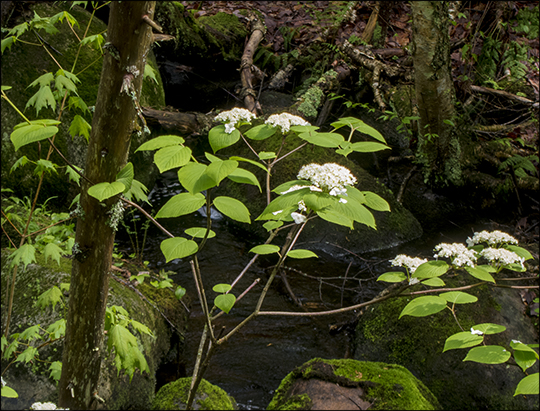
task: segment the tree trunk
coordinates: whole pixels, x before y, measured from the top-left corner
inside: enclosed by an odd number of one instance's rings
[[[418,153],[418,158],[423,162],[423,170],[425,179],[434,185],[461,184],[461,170],[459,161],[460,147],[458,139],[453,126],[443,121],[454,119],[455,93],[450,70],[450,50],[448,28],[448,3],[433,1],[413,1],[412,5],[413,27],[413,60],[415,75],[416,96],[420,119]]]
[[[144,22],[143,17],[153,18],[155,1],[142,2],[111,2],[106,50],[96,105],[85,168],[85,175],[91,183],[85,181],[82,186],[80,204],[83,211],[78,217],[71,280],[70,294],[63,357],[62,373],[59,388],[59,405],[73,409],[89,409],[97,407],[97,390],[103,352],[104,324],[111,261],[115,232],[109,220],[112,216],[111,211],[120,200],[118,195],[101,203],[87,194],[88,188],[95,183],[115,181],[117,173],[126,165],[132,132],[140,132],[136,105],[141,92],[144,67],[153,37],[150,25]]]

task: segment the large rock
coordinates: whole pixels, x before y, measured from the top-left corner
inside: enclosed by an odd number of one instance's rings
[[[445,342],[449,336],[462,331],[448,309],[427,317],[405,316],[398,320],[400,313],[409,300],[408,298],[386,300],[365,310],[358,323],[354,358],[363,361],[381,361],[402,365],[411,371],[417,378],[421,379],[439,400],[444,409],[538,409],[538,396],[513,396],[517,384],[525,375],[520,368],[506,363],[490,365],[463,361],[468,349],[456,349],[442,353]],[[524,313],[524,306],[517,290],[501,288],[489,288],[485,285],[466,291],[478,298],[478,302],[456,306],[457,316],[464,331],[476,324],[493,323],[506,326],[507,332],[486,336],[486,344],[503,346],[510,350],[509,343],[513,339],[528,343],[538,343],[538,330]],[[459,276],[453,279],[444,277],[448,287],[457,287],[465,285],[463,278]],[[538,372],[538,361],[535,366],[527,370],[528,374]],[[413,291],[423,286],[416,285]]]
[[[148,409],[154,397],[156,382],[156,371],[170,350],[176,348],[171,346],[172,331],[168,323],[158,311],[134,291],[111,278],[109,285],[109,294],[108,305],[121,305],[127,310],[132,318],[148,326],[155,333],[156,339],[146,335],[139,336],[140,348],[146,359],[151,372],[142,374],[136,370],[132,382],[122,371],[117,378],[117,370],[113,362],[114,354],[107,353],[103,362],[98,391],[99,395],[105,400],[102,409]],[[61,257],[61,267],[50,261],[46,264],[39,255],[37,264],[29,264],[26,270],[18,269],[10,330],[14,332],[21,332],[29,326],[39,324],[45,328],[65,315],[67,308],[59,303],[54,310],[50,306],[43,310],[36,308],[35,303],[39,295],[54,285],[70,281],[71,261]],[[33,365],[18,362],[7,368],[8,361],[2,358],[2,370],[7,370],[3,376],[10,386],[18,392],[19,397],[15,399],[2,398],[2,409],[28,409],[33,402],[51,401],[56,403],[58,396],[57,387],[49,376],[48,366],[50,362],[62,360],[63,338],[38,350],[39,358],[48,362],[37,362]],[[170,289],[157,290],[144,282],[138,288],[180,331],[185,329],[187,318],[186,311]],[[11,271],[8,267],[7,252],[2,251],[2,291],[7,288],[7,278],[11,278]],[[2,319],[6,318],[6,301],[2,300]]]
[[[59,104],[54,112],[51,108],[42,108],[38,115],[33,107],[25,110],[26,102],[38,91],[38,87],[27,87],[37,78],[47,72],[56,73],[59,68],[44,48],[18,42],[3,52],[1,65],[2,85],[13,87],[5,93],[13,102],[30,120],[39,119],[58,119]],[[47,142],[29,144],[15,152],[10,137],[14,126],[24,121],[20,115],[8,104],[4,101],[1,107],[2,164],[1,168],[2,186],[14,189],[20,198],[35,192],[38,179],[33,173],[33,165],[27,165],[10,173],[10,169],[17,160],[24,155],[34,161],[45,157],[49,146]],[[101,75],[102,59],[100,52],[88,46],[81,48],[74,72],[81,82],[77,84],[77,93],[89,107],[95,105]],[[55,138],[55,144],[74,165],[84,168],[87,146],[86,138],[79,136],[72,138],[68,131],[75,114],[82,115],[82,111],[65,109],[61,119],[62,123]],[[65,21],[56,25],[60,32],[53,35],[40,30],[40,35],[57,50],[63,54],[52,52],[53,56],[65,70],[71,70],[79,47],[79,42]],[[36,2],[32,6],[31,14],[19,17],[8,24],[14,26],[32,18],[34,11],[41,17],[49,17],[65,10],[75,17],[79,24],[74,28],[82,38],[91,14],[80,7],[48,2]],[[53,203],[60,205],[69,204],[71,200],[78,192],[78,187],[73,183],[69,183],[63,167],[56,173],[46,173],[42,189],[42,200],[54,196],[58,197]],[[153,136],[143,135],[132,140],[130,159],[135,165],[135,177],[151,189],[157,175],[157,170],[153,164],[153,153],[145,152],[133,153],[138,146]],[[160,109],[165,105],[163,85],[153,53],[150,51],[147,61],[154,69],[157,83],[149,77],[145,78],[140,102],[142,106],[149,106]],[[106,24],[94,17],[88,31],[88,36],[104,32],[107,28]],[[36,36],[30,31],[21,36],[21,40],[36,43]],[[64,167],[65,163],[58,154],[53,153],[50,160],[54,163]],[[91,115],[85,113],[84,118],[90,125],[92,121]]]
[[[272,410],[375,410],[379,409],[392,410],[406,409],[425,410],[440,409],[438,401],[424,384],[416,378],[406,369],[398,365],[388,364],[377,362],[364,362],[348,359],[333,359],[327,360],[316,358],[302,365],[287,375],[280,385],[267,409]]]
[[[152,405],[152,410],[181,410],[186,408],[186,404],[189,394],[192,378],[186,377],[167,384],[160,388],[156,395]],[[235,400],[219,387],[210,383],[206,380],[202,379],[196,394],[192,405],[194,410],[233,410],[238,408]]]

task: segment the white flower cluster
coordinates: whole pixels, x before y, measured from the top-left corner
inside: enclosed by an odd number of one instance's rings
[[[296,224],[300,224],[306,221],[307,217],[299,213],[295,212],[294,212],[290,214]]]
[[[519,256],[515,253],[506,249],[502,248],[485,248],[478,254],[482,257],[492,262],[498,263],[502,265],[506,265],[515,263],[519,263],[523,269],[523,263],[525,260],[524,258]]]
[[[483,332],[479,330],[475,330],[475,329],[471,327],[471,334],[476,335],[483,335]]]
[[[225,133],[230,134],[235,130],[235,126],[238,122],[243,121],[249,122],[257,117],[252,113],[248,110],[241,108],[234,108],[231,110],[222,112],[215,117],[215,121],[227,122],[225,125]]]
[[[474,267],[476,259],[477,259],[475,251],[469,249],[462,244],[458,243],[449,244],[447,243],[441,243],[436,246],[434,250],[439,252],[433,255],[436,258],[442,257],[451,259],[454,266],[459,267],[467,266]]]
[[[419,279],[415,277],[411,277],[408,284],[411,285],[413,285],[419,283],[420,281]]]
[[[402,254],[396,256],[393,260],[389,260],[392,266],[403,266],[407,267],[411,275],[415,272],[418,266],[428,261],[427,259],[415,258]]]
[[[315,163],[311,163],[302,167],[297,176],[300,179],[304,179],[308,180],[318,188],[329,191],[329,194],[333,196],[342,195],[348,195],[345,186],[351,186],[355,184],[357,180],[355,176],[346,168],[334,163],[328,163],[321,165]]]
[[[30,410],[69,410],[69,408],[57,408],[56,404],[49,402],[42,403],[40,402],[34,402],[30,408]]]
[[[469,247],[484,242],[490,245],[494,245],[507,243],[512,244],[518,244],[518,241],[513,237],[506,233],[497,230],[490,233],[485,230],[481,232],[475,232],[472,238],[468,237],[466,241]]]
[[[275,114],[270,116],[265,122],[265,124],[268,124],[273,127],[281,126],[282,133],[286,133],[290,130],[290,126],[298,125],[303,126],[307,126],[312,125],[300,117],[292,115],[288,113],[283,113],[279,114]]]

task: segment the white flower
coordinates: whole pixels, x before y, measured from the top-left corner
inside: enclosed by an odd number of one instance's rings
[[[271,213],[274,215],[276,215],[281,213],[282,211],[283,213],[283,210],[279,210]]]
[[[300,200],[298,203],[298,209],[301,211],[307,212],[307,206],[305,204],[304,200]]]
[[[256,118],[255,114],[252,113],[248,110],[241,108],[234,108],[231,110],[222,112],[215,117],[215,120],[218,121],[225,122],[225,132],[228,134],[232,133],[235,129],[235,125],[240,122],[244,121],[249,123],[251,120]]]
[[[319,188],[315,186],[311,185],[312,186],[302,185],[294,185],[285,191],[280,193],[282,195],[305,188],[310,188],[311,191],[316,191],[321,192],[323,191]]]
[[[1,381],[1,385],[3,388],[6,384],[6,383],[3,379],[3,377],[0,377]]]
[[[311,163],[302,167],[298,173],[297,178],[311,181],[312,184],[321,189],[329,192],[331,196],[347,195],[346,186],[352,186],[357,182],[356,178],[347,168],[334,163],[328,163],[321,165],[315,163]]]
[[[483,332],[479,330],[473,330],[475,329],[471,327],[471,334],[476,335],[483,335]]]
[[[478,254],[482,257],[493,263],[503,265],[507,265],[515,263],[519,263],[523,269],[523,263],[525,260],[525,258],[519,256],[515,253],[506,249],[502,248],[485,248]]]
[[[340,198],[339,202],[342,203],[346,204],[347,202],[347,200],[343,198]]]
[[[517,340],[512,340],[513,343],[518,344],[522,344],[521,341]]]
[[[294,212],[290,214],[296,224],[299,224],[305,222],[307,218],[303,215],[299,213],[295,212]]]
[[[469,247],[480,243],[485,242],[489,245],[506,244],[504,243],[514,244],[518,244],[518,241],[513,237],[506,233],[496,230],[491,233],[485,230],[481,232],[475,232],[472,238],[469,237],[466,241]]]
[[[415,258],[410,257],[406,255],[401,254],[396,256],[393,260],[389,260],[392,266],[404,266],[409,269],[411,276],[415,272],[419,265],[423,264],[423,263],[427,262],[427,259]]]
[[[415,277],[411,277],[409,281],[409,285],[413,285],[418,283],[421,281],[417,278]]]
[[[282,133],[286,133],[290,130],[290,126],[299,125],[304,126],[308,126],[311,124],[300,117],[292,115],[288,113],[282,113],[280,114],[275,114],[270,116],[265,122],[265,124],[268,124],[273,127],[277,127],[277,126],[281,127]]]
[[[58,408],[57,409],[56,404],[49,402],[42,403],[40,402],[36,402],[35,404],[34,402],[30,408],[30,410],[60,410],[64,408]]]
[[[449,244],[445,243],[441,243],[435,247],[435,251],[439,252],[433,255],[436,258],[443,257],[451,259],[454,266],[459,267],[467,266],[474,267],[476,259],[476,252],[467,248],[462,244],[458,243]]]

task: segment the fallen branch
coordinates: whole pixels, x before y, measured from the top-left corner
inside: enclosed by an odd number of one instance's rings
[[[149,126],[160,126],[165,131],[178,133],[184,135],[199,134],[212,128],[213,116],[207,115],[202,113],[186,112],[174,112],[157,110],[147,107],[142,107],[142,113],[146,121]]]
[[[508,99],[516,101],[523,104],[529,105],[533,105],[534,101],[524,97],[518,96],[502,90],[497,90],[486,87],[471,85],[470,87],[471,91],[473,91],[485,94],[489,94]]]

